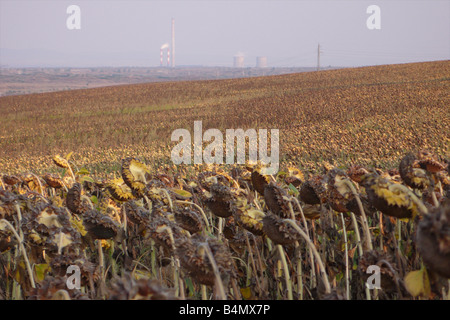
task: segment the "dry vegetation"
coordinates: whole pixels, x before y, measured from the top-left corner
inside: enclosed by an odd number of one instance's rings
[[[450,61],[354,69],[250,79],[148,84],[0,98],[2,113],[0,132],[0,252],[0,298],[9,299],[176,299],[412,299],[447,299],[450,257],[449,113]],[[195,120],[203,120],[203,128],[276,128],[280,130],[281,171],[275,176],[262,176],[258,166],[175,166],[170,163],[171,133],[176,128],[191,129]],[[367,290],[365,285],[369,265],[378,265],[381,270],[381,290]],[[67,289],[68,265],[78,265],[82,275],[81,290]]]

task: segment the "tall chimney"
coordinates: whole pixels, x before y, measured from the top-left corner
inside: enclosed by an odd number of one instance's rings
[[[167,52],[167,66],[169,67],[171,65],[170,62],[170,50],[168,47]]]
[[[172,31],[171,44],[172,58],[171,63],[171,67],[175,67],[175,25],[174,18],[172,18]]]

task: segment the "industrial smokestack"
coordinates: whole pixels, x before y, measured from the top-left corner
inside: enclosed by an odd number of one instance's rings
[[[175,22],[173,17],[172,19],[172,31],[171,46],[172,56],[171,67],[175,67]]]
[[[167,49],[167,65],[169,68],[170,64],[170,49]]]

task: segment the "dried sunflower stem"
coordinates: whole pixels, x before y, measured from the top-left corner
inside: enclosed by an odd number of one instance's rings
[[[23,239],[19,235],[11,224],[5,219],[1,219],[0,222],[2,222],[12,231],[14,235],[17,239],[19,243],[20,248],[24,256],[25,262],[27,269],[28,274],[30,278],[30,281],[32,288],[35,288],[35,283],[33,274],[24,245],[23,244]]]
[[[255,262],[253,255],[253,252],[251,248],[250,242],[248,236],[248,235],[245,231],[244,235],[245,234],[246,243],[248,248],[248,251],[251,263],[255,274],[256,282],[258,289],[262,294],[262,287],[260,281],[260,277],[259,279],[258,274]]]
[[[216,280],[216,285],[218,289],[220,297],[223,300],[227,300],[222,280],[220,276],[220,273],[216,263],[213,255],[208,244],[206,243],[201,243],[200,246],[201,254],[206,253],[210,262],[212,266],[213,270]]]
[[[344,217],[342,212],[340,213],[343,229],[344,240],[345,250],[345,265],[346,271],[345,271],[346,291],[346,299],[349,300],[350,300],[349,281],[349,269],[348,252],[347,235],[345,225]]]
[[[366,240],[366,244],[369,251],[373,250],[372,240],[371,237],[368,223],[366,215],[361,201],[359,195],[356,190],[354,186],[349,180],[345,179],[344,178],[344,183],[350,188],[354,196],[355,197],[360,211],[362,223],[363,223],[363,228]]]
[[[352,212],[350,212],[355,232],[356,237],[359,256],[360,257],[362,256],[364,251],[363,251],[359,229],[357,221],[354,213]],[[368,288],[366,286],[365,291],[367,300],[371,300],[370,296],[370,292]]]
[[[36,179],[38,182],[40,189],[40,193],[44,198],[44,192],[40,179],[33,173],[30,174],[33,175]]]
[[[170,207],[172,212],[173,212],[173,205],[172,200],[167,190],[163,188],[161,189],[166,196],[168,200],[169,204]]]
[[[311,248],[308,248],[311,266],[311,282],[314,287],[316,280],[316,270],[314,266],[314,261],[313,254]],[[299,209],[306,232],[307,236],[310,237],[306,219],[303,212],[302,208],[298,200],[294,197],[293,196],[294,201]],[[289,202],[289,207],[291,210],[292,220],[295,220],[293,213],[293,210],[290,203]]]
[[[181,294],[184,298],[184,285],[183,287],[182,281],[179,270],[180,270],[180,265],[179,260],[176,256],[172,261],[172,263],[174,267],[173,275],[174,279],[175,289],[176,291],[183,290]],[[168,232],[170,240],[172,245],[172,249],[175,251],[176,247],[172,229],[168,226],[165,226],[157,231],[159,233],[166,231]]]
[[[299,257],[298,256],[297,267],[297,291],[299,299],[299,300],[303,300],[303,289],[302,270],[302,262],[300,253],[298,253]],[[298,242],[296,242],[296,245],[298,245]],[[299,248],[298,246],[297,248]]]
[[[439,207],[439,203],[438,201],[435,193],[434,190],[431,190],[431,192],[433,203],[435,207]]]
[[[299,233],[304,239],[307,243],[310,248],[311,248],[319,266],[324,284],[325,286],[325,291],[327,294],[331,293],[331,289],[327,274],[322,260],[319,253],[318,252],[311,240],[308,236],[293,220],[289,219],[284,219],[287,223],[291,224]]]
[[[206,285],[201,284],[203,285],[201,285],[201,290],[202,300],[208,300],[207,294],[207,290]]]
[[[104,263],[104,258],[101,240],[99,239],[98,238],[97,243],[99,258],[100,276],[100,282],[102,288],[105,284]]]
[[[278,243],[277,248],[279,252],[282,264],[285,277],[285,281],[288,293],[288,300],[293,300],[293,296],[292,283],[290,279],[289,271],[286,259],[285,254],[283,247],[279,244]]]

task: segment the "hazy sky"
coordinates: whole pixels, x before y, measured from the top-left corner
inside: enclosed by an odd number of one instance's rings
[[[0,0],[0,66],[160,66],[160,46],[171,41],[171,19],[175,18],[176,50],[176,65],[233,66],[233,56],[240,52],[245,55],[245,66],[255,66],[256,56],[267,56],[269,66],[315,66],[317,62],[317,45],[321,45],[321,66],[357,66],[450,59],[450,0],[404,1],[400,0],[378,1],[353,0],[349,1],[294,0],[290,1],[261,0],[225,1],[212,0],[196,1],[160,1],[146,0],[136,1],[54,0],[50,1],[28,0]],[[81,29],[69,30],[65,24],[70,15],[65,12],[70,5],[79,5]],[[365,12],[370,5],[377,5],[380,9],[380,29],[370,30],[365,23],[372,14]]]

